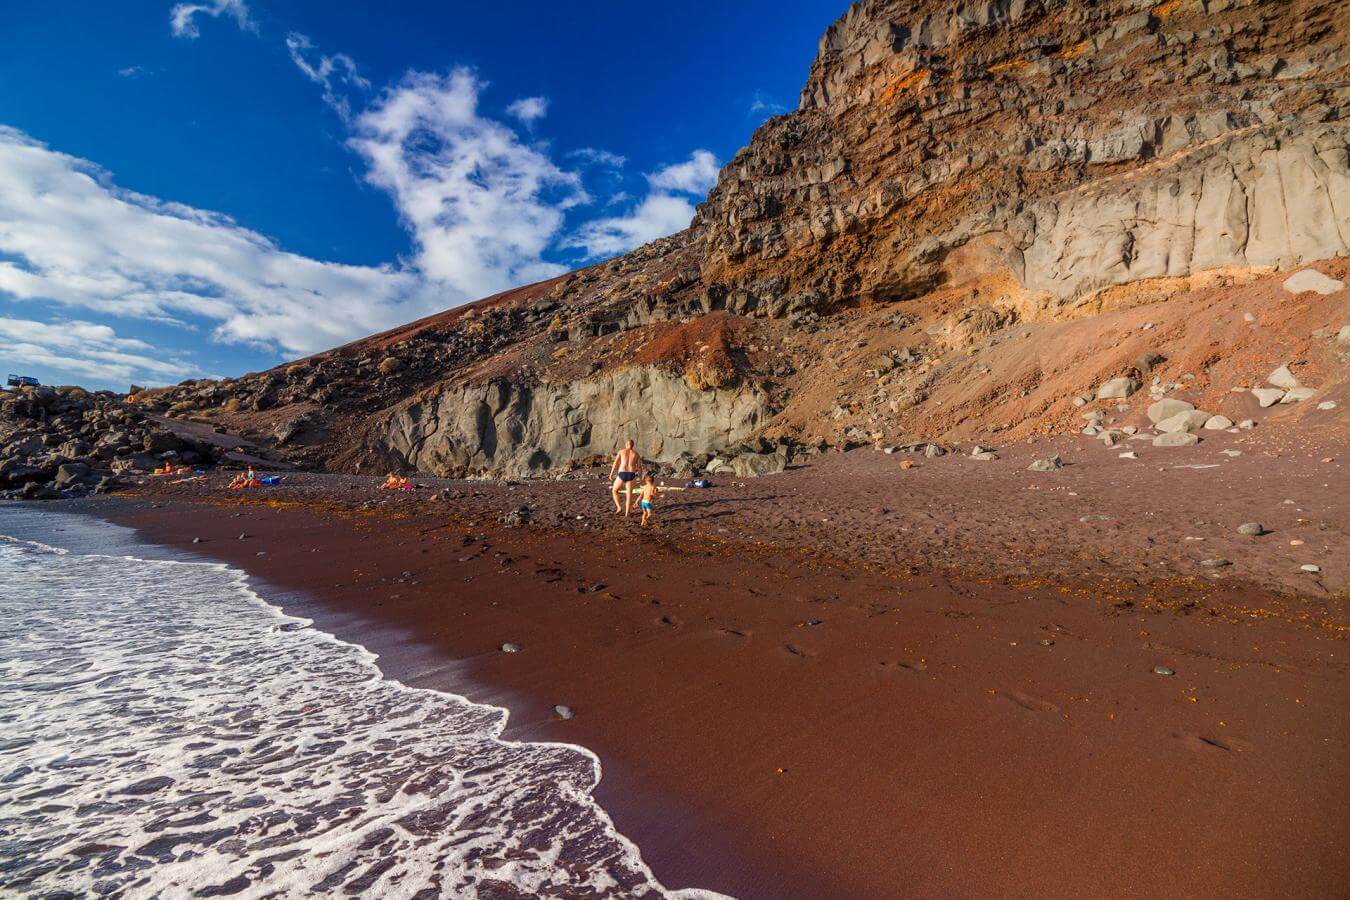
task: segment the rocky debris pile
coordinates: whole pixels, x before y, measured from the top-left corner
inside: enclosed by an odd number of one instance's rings
[[[90,392],[77,387],[23,387],[0,395],[0,497],[15,499],[54,499],[104,491],[116,486],[120,476],[153,471],[167,463],[189,465],[209,463],[215,459],[215,448],[183,439],[112,392]]]
[[[1300,385],[1297,379],[1287,365],[1280,365],[1267,378],[1267,383],[1274,387],[1263,387],[1250,389],[1252,394],[1263,409],[1279,403],[1284,404],[1300,402],[1316,395],[1316,389]]]

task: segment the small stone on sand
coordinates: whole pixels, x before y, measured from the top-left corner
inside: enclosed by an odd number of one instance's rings
[[[1265,530],[1261,524],[1257,522],[1248,522],[1240,525],[1237,529],[1238,533],[1247,536],[1259,536],[1265,533]]]

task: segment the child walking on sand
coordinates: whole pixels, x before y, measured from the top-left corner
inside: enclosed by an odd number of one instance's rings
[[[646,475],[639,491],[639,506],[642,512],[640,526],[645,527],[652,520],[654,500],[659,490],[656,486],[652,475]]]

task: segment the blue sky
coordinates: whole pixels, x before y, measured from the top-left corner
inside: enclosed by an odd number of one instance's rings
[[[0,41],[0,367],[51,382],[115,388],[255,370],[499,290],[604,258],[683,227],[715,176],[763,119],[794,106],[821,33],[846,7],[844,0],[714,0],[679,3],[558,2],[451,3],[207,0],[106,3],[10,0]]]

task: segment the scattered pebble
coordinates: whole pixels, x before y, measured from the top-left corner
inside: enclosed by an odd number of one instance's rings
[[[500,648],[501,652],[506,653],[516,653],[520,652],[521,648],[518,644],[507,642],[509,643],[503,643]]]
[[[1202,560],[1200,564],[1205,567],[1216,568],[1224,567],[1232,565],[1231,561],[1225,558],[1213,558],[1211,559]]]
[[[1155,666],[1152,671],[1156,674],[1164,676],[1171,676],[1175,674],[1173,669],[1163,666]]]
[[[203,539],[200,537],[195,537],[192,539],[192,543],[196,544],[201,543]]]
[[[553,712],[561,719],[568,720],[574,717],[574,711],[569,707],[565,705],[555,705],[553,708]]]
[[[1315,574],[1320,572],[1320,567],[1314,564],[1305,564],[1300,567],[1301,571],[1308,573]]]
[[[1261,524],[1257,522],[1246,522],[1237,527],[1237,533],[1248,536],[1259,536],[1265,533],[1265,530]]]
[[[243,540],[248,539],[249,535],[245,533],[241,533],[238,537],[238,540]]]

